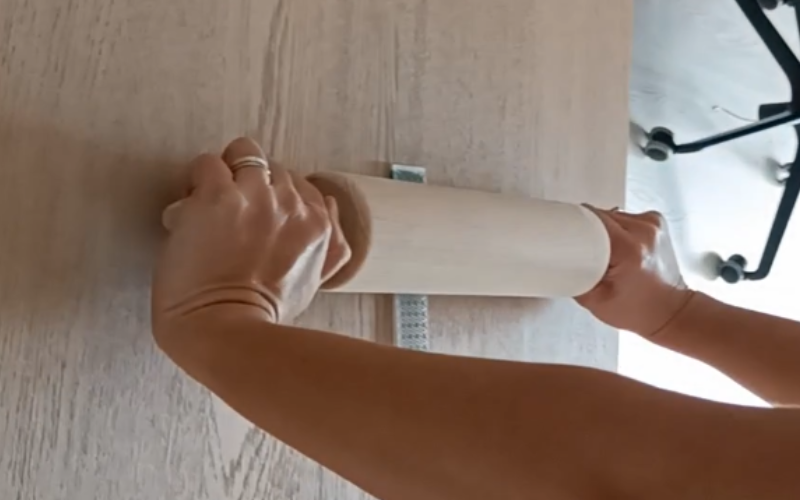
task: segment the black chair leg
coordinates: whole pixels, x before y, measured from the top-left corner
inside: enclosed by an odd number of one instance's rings
[[[765,279],[771,270],[800,194],[800,61],[766,15],[763,9],[773,9],[783,5],[799,8],[800,0],[735,0],[740,8],[762,39],[790,82],[792,98],[790,103],[767,104],[760,107],[758,122],[696,141],[680,144],[676,143],[673,132],[663,127],[652,129],[643,150],[648,157],[657,161],[665,161],[675,154],[684,154],[697,152],[707,148],[784,125],[793,124],[798,138],[798,154],[789,169],[784,191],[758,268],[754,271],[747,271],[747,261],[742,255],[735,255],[721,264],[718,270],[721,277],[730,284],[745,280],[755,281]],[[795,17],[800,30],[800,8],[795,9]]]
[[[728,283],[737,283],[744,280],[749,281],[758,281],[767,278],[770,273],[794,211],[800,191],[800,151],[791,167],[772,227],[769,234],[763,255],[757,269],[751,272],[746,270],[747,262],[743,256],[736,254],[720,265],[719,274]],[[797,137],[800,142],[800,127],[796,127]]]
[[[794,110],[783,107],[781,112],[762,119],[757,122],[696,141],[688,143],[676,144],[673,132],[668,129],[660,127],[652,130],[648,135],[648,141],[643,150],[647,157],[656,161],[665,161],[675,154],[685,154],[698,152],[708,148],[784,125],[800,123],[800,109]]]
[[[794,93],[796,85],[800,84],[800,63],[792,50],[766,15],[757,0],[735,0],[754,28],[758,33],[776,61],[785,73],[791,84]]]

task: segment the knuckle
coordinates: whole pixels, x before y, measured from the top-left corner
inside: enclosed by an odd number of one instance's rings
[[[249,204],[247,198],[237,190],[226,190],[218,190],[213,196],[211,202],[217,205],[236,212],[242,212]]]
[[[637,260],[643,261],[651,254],[650,248],[650,244],[643,242],[637,246]]]
[[[645,219],[649,222],[660,229],[662,227],[667,223],[662,213],[658,211],[649,211],[642,214]]]
[[[343,238],[339,238],[338,244],[341,249],[341,255],[342,261],[347,262],[352,258],[353,254],[351,247],[347,243]]]
[[[197,166],[201,166],[205,165],[209,162],[215,162],[219,160],[219,156],[209,153],[202,153],[196,157],[195,161]]]
[[[655,225],[646,225],[642,230],[645,240],[647,244],[651,244],[657,240],[658,236],[661,231],[661,228]]]

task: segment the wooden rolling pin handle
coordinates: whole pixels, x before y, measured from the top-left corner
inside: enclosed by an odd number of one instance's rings
[[[307,178],[323,195],[334,197],[338,202],[343,233],[352,249],[353,257],[346,266],[322,287],[326,290],[350,293],[374,293],[524,297],[564,297],[582,294],[594,287],[606,273],[610,257],[610,243],[606,228],[596,215],[578,205],[477,191],[394,181],[386,179],[323,171]]]
[[[337,200],[340,216],[340,221],[345,238],[350,246],[352,253],[351,259],[339,272],[322,285],[322,290],[334,290],[349,282],[360,270],[368,256],[372,239],[372,225],[369,205],[363,193],[351,179],[339,174],[328,172],[322,172],[310,175],[306,178],[325,196],[331,196]]]

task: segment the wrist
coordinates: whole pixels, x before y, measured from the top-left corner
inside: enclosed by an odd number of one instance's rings
[[[156,344],[180,366],[190,363],[196,364],[202,360],[209,361],[218,355],[220,346],[233,334],[244,327],[255,324],[268,326],[275,325],[274,315],[262,308],[240,303],[219,303],[196,309],[182,315],[165,317],[154,314],[153,333]]]
[[[162,298],[153,302],[154,318],[164,321],[168,321],[188,317],[205,316],[209,313],[213,316],[223,316],[242,313],[260,315],[266,320],[272,322],[278,322],[279,318],[276,300],[268,293],[257,287],[245,286],[234,283],[199,287],[191,293],[172,294],[181,298],[166,301]],[[154,299],[158,298],[160,294],[155,294]]]
[[[677,332],[685,330],[698,321],[703,319],[698,318],[698,314],[702,315],[707,308],[708,301],[713,299],[702,293],[687,289],[679,296],[675,296],[673,299],[677,305],[675,312],[667,322],[651,336],[651,339],[658,344],[663,344],[669,341],[670,337]]]
[[[227,300],[210,302],[188,308],[184,308],[154,312],[153,317],[153,332],[157,342],[169,337],[178,337],[185,340],[189,337],[206,332],[221,332],[228,331],[244,321],[250,323],[254,321],[266,324],[277,324],[277,315],[273,307],[249,301],[239,301]]]
[[[661,335],[672,327],[673,323],[682,315],[688,304],[692,302],[695,292],[686,288],[677,288],[665,285],[657,293],[645,300],[647,305],[643,310],[647,319],[644,321],[649,327],[636,332],[645,337],[652,340],[653,338]]]

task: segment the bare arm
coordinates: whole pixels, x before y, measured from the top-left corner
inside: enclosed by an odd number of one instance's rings
[[[462,500],[496,498],[602,499],[611,498],[727,500],[762,498],[794,500],[800,496],[795,464],[800,463],[800,419],[794,410],[764,410],[725,406],[658,390],[611,374],[583,368],[502,362],[408,352],[321,332],[274,325],[245,305],[217,306],[191,315],[158,334],[159,344],[183,369],[260,427],[378,497],[387,500],[458,498]]]
[[[800,405],[800,324],[793,321],[724,304],[706,295],[696,293],[680,314],[662,331],[651,339],[658,344],[707,363],[722,371],[759,396],[776,405]]]
[[[307,182],[276,165],[270,171],[258,144],[242,139],[233,142],[222,156],[204,155],[193,161],[189,195],[166,211],[165,222],[170,231],[153,280],[153,330],[160,347],[185,370],[262,428],[384,500],[429,499],[545,498],[554,500],[607,499],[612,498],[732,500],[762,498],[795,500],[800,494],[795,468],[800,461],[800,426],[796,409],[768,410],[724,406],[665,392],[614,375],[588,369],[459,358],[403,351],[327,333],[276,325],[290,321],[307,307],[318,288],[350,258],[333,199],[326,199]],[[612,267],[600,287],[580,300],[599,317],[635,328],[665,325],[685,303],[663,280],[654,279],[647,266],[659,260],[641,253],[642,243],[626,231],[612,238]],[[244,158],[248,168],[233,168]]]
[[[607,277],[593,290],[577,300],[601,320],[616,327],[634,332],[660,345],[705,362],[725,373],[764,399],[776,405],[800,405],[800,323],[727,305],[707,296],[687,289],[680,275],[666,224],[660,214],[653,212],[638,215],[593,209],[607,227],[612,243],[612,260]]]

